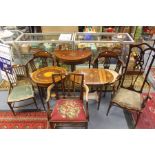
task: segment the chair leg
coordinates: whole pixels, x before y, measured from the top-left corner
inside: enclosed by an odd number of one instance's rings
[[[99,110],[100,105],[100,101],[98,101],[97,111],[98,110]]]
[[[88,122],[86,122],[85,125],[85,129],[88,129]]]
[[[138,112],[136,122],[134,126],[136,128],[137,125],[141,114],[141,112]]]
[[[104,97],[106,96],[107,86],[105,86]]]
[[[91,66],[91,58],[89,61],[89,69]]]
[[[11,103],[8,103],[9,106],[14,116],[16,116],[16,115],[14,111],[12,105],[11,107]]]
[[[44,104],[42,92],[40,87],[38,87],[39,94],[41,101],[42,104],[45,111],[46,111],[45,105]]]
[[[35,97],[33,97],[33,100],[38,111],[38,109],[37,103]]]
[[[111,101],[107,111],[106,116],[108,116],[110,109],[112,105],[112,103]]]

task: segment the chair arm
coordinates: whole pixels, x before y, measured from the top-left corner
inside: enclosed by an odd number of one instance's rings
[[[120,85],[122,76],[123,75],[119,74],[116,79],[115,82],[112,83],[112,84],[114,91],[116,91]]]
[[[125,67],[126,65],[122,59],[118,58],[122,65],[122,67]]]
[[[54,84],[51,84],[47,89],[47,93],[46,102],[49,102],[51,93],[51,90],[54,86]]]
[[[89,88],[85,83],[83,86],[85,90],[85,98],[86,102],[88,102],[88,98]]]
[[[145,81],[148,86],[148,91],[145,98],[143,98],[142,108],[143,107],[145,107],[145,104],[149,98],[152,98],[150,96],[151,86],[148,81]]]
[[[89,88],[85,83],[83,86],[85,90],[85,94],[86,106],[86,110],[85,113],[86,111],[86,116],[89,121],[89,119],[88,106],[88,98]]]
[[[147,81],[146,82],[149,88],[148,89],[147,97],[148,96],[150,95],[151,87],[150,83]]]

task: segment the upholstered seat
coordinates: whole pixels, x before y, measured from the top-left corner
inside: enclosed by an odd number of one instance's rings
[[[143,101],[143,99],[140,93],[138,93],[134,91],[129,90],[124,88],[120,88],[116,93],[113,99],[112,100],[113,103],[115,103],[124,108],[137,110],[141,110],[141,106]]]
[[[51,114],[51,121],[55,122],[59,121],[64,122],[70,122],[75,121],[73,122],[77,121],[78,123],[78,121],[83,122],[81,121],[85,122],[86,120],[86,113],[85,113],[83,105],[83,101],[78,99],[77,100],[75,99],[60,99],[56,101],[56,104]]]
[[[31,85],[31,82],[29,78],[28,79],[17,81],[16,85],[19,85],[17,86],[22,85]]]
[[[20,86],[15,86],[11,91],[8,98],[8,102],[16,102],[27,99],[35,97],[34,96],[34,92],[32,86],[33,85],[18,85]]]
[[[7,103],[15,117],[16,114],[14,110],[14,108],[18,108],[27,106],[31,104],[35,104],[35,105],[38,110],[37,104],[35,98],[34,90],[30,80],[27,74],[27,70],[25,65],[13,65],[13,66],[6,68],[5,67],[5,72],[9,82],[9,91]],[[26,100],[28,100],[31,99],[34,101],[31,103],[24,103],[24,102],[20,104],[16,103],[18,102]],[[12,70],[12,74],[9,73],[8,70]]]
[[[140,43],[142,44],[136,44],[130,45],[129,52],[128,57],[127,55],[126,64],[122,75],[121,77],[123,78],[119,78],[119,85],[116,81],[113,86],[113,97],[111,101],[110,102],[109,107],[107,111],[107,115],[113,105],[117,105],[122,108],[130,112],[135,112],[137,116],[135,122],[134,126],[135,128],[137,124],[143,109],[145,106],[150,96],[151,87],[147,80],[149,73],[154,61],[155,57],[155,48],[152,48],[149,44],[145,43]],[[145,65],[145,54],[146,54],[151,51],[153,55],[149,55]],[[146,95],[144,98],[142,95],[145,91]],[[132,64],[133,62],[132,67],[131,66],[131,62]],[[145,74],[144,70],[146,70]],[[149,66],[148,68],[146,67]]]

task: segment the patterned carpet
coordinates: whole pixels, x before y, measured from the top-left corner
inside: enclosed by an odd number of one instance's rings
[[[0,129],[46,129],[47,127],[47,116],[46,112],[18,112],[16,116],[13,116],[12,112],[0,112]]]
[[[136,128],[139,129],[155,129],[155,94],[151,94],[152,98],[153,99],[149,99],[146,104],[146,106],[143,110],[137,125]],[[133,114],[133,118],[135,121],[136,116],[135,118],[135,114]]]
[[[0,90],[8,90],[9,88],[9,82],[5,80],[2,80],[0,83]]]

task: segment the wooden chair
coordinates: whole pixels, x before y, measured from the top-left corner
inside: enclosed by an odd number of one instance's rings
[[[141,43],[143,44],[131,45],[127,61],[127,65],[125,69],[125,73],[124,73],[119,89],[118,87],[114,87],[114,89],[113,96],[108,109],[107,114],[107,116],[109,112],[111,107],[114,105],[127,110],[130,112],[136,112],[137,116],[137,118],[135,122],[135,126],[136,126],[143,108],[145,107],[145,104],[148,98],[149,98],[150,88],[151,88],[148,82],[147,83],[147,78],[154,60],[155,58],[155,48],[153,48],[149,45],[145,43]],[[150,53],[145,65],[145,56],[146,58],[145,52],[146,54],[149,50],[151,54],[152,53],[153,53],[153,57]],[[126,85],[125,81],[127,75],[128,76],[129,75],[132,77],[130,81]],[[140,77],[143,75],[144,79],[143,81],[139,83],[138,81]],[[134,59],[134,65],[133,63],[131,67],[130,61]],[[142,96],[143,91],[144,92],[147,94],[144,96]],[[145,69],[145,73],[144,75],[144,71]]]
[[[49,66],[54,66],[55,64],[55,59],[53,55],[48,52],[44,51],[40,51],[42,50],[38,51],[34,54],[32,59],[26,64],[27,69],[29,72],[30,73],[35,71],[39,68],[41,68]],[[33,85],[38,88],[39,94],[39,95],[41,99],[42,105],[43,103],[44,110],[46,110],[45,106],[42,99],[45,94],[47,87],[39,86],[37,86],[34,82]],[[30,77],[30,74],[29,75]]]
[[[71,74],[67,75],[59,74],[55,74],[52,76],[53,82],[53,84],[48,87],[47,92],[47,99],[46,99],[48,107],[48,120],[51,128],[64,127],[77,127],[88,128],[88,99],[87,95],[89,90],[87,86],[83,84],[84,76],[81,74]],[[56,95],[56,99],[54,107],[52,111],[52,113],[50,109],[50,102],[51,94],[52,90]],[[58,83],[57,84],[57,79],[61,79],[62,80]],[[86,102],[84,104],[84,97]],[[84,90],[85,88],[85,92],[84,94]]]
[[[7,102],[10,108],[14,115],[16,115],[14,108],[18,108],[30,105],[31,104],[35,104],[35,105],[38,110],[37,104],[35,98],[34,90],[30,80],[29,79],[27,75],[26,67],[23,65],[14,65],[10,68],[5,68],[5,72],[9,81],[10,86],[9,89],[9,93]],[[28,100],[31,99],[35,102],[26,104],[20,103],[18,106],[16,103],[21,101]]]
[[[109,85],[109,83],[102,86],[101,85],[99,89],[100,91],[100,96],[101,96],[103,89],[104,91],[104,96],[105,96],[107,91],[113,91],[113,86],[114,82],[115,82],[121,79],[122,76],[124,72],[125,67],[125,63],[119,58],[120,51],[121,50],[116,48],[114,51],[109,51],[108,48],[104,47],[99,49],[100,51],[100,52],[95,58],[92,63],[94,69],[95,68],[102,68],[98,65],[102,63],[104,69],[108,69],[108,71],[112,74],[114,78],[112,82]],[[99,109],[100,103],[101,97],[100,97],[98,101],[98,111]]]
[[[45,51],[39,51],[34,54],[32,59],[27,63],[27,67],[32,70],[30,71],[33,72],[37,70],[39,68],[41,68],[46,67],[50,65],[52,66],[53,65],[54,67],[55,63],[55,60],[52,54],[49,53]]]

